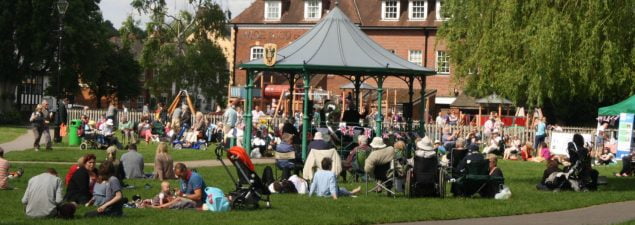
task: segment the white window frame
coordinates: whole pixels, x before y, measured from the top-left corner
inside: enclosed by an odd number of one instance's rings
[[[381,13],[382,20],[393,21],[399,20],[400,16],[400,1],[398,0],[382,0],[382,4]],[[387,18],[386,15],[386,3],[390,1],[391,2],[396,2],[396,17],[394,18]]]
[[[282,12],[282,1],[280,0],[266,0],[264,10],[265,10],[264,14],[265,20],[271,21],[272,20],[280,20]],[[276,16],[272,17],[269,17],[269,11],[273,4],[276,4],[277,6],[278,11]]]
[[[250,61],[257,60],[255,59],[260,59],[264,57],[264,47],[260,46],[252,46],[250,50]],[[258,50],[261,52],[259,53],[255,53],[256,50]],[[257,57],[256,54],[260,54],[260,57]]]
[[[305,20],[318,20],[321,18],[322,10],[322,1],[320,0],[305,0],[304,9],[304,16]],[[310,9],[309,11],[310,3],[317,2],[318,6],[317,6],[318,8],[315,17],[310,17]]]
[[[408,61],[417,65],[422,66],[423,60],[423,54],[422,50],[409,50],[408,53]]]
[[[435,10],[436,18],[437,21],[443,21],[447,20],[447,18],[441,17],[441,11],[442,3],[441,5],[442,0],[436,0]]]
[[[409,1],[409,10],[408,8],[409,16],[409,20],[413,20],[418,21],[426,20],[428,16],[428,1],[426,0],[413,0]],[[414,17],[414,3],[416,2],[423,2],[423,8],[424,12],[423,13],[423,17],[419,18],[418,17]]]
[[[441,51],[437,50],[435,60],[436,58],[435,68],[438,74],[448,75],[450,73],[451,69],[449,56],[447,55],[447,51]],[[440,68],[440,65],[438,64],[442,63],[440,59],[440,53],[444,53],[445,63],[447,64],[444,68]],[[446,70],[445,72],[445,67],[447,67],[447,72]],[[439,71],[441,70],[439,69],[443,69],[443,71]]]

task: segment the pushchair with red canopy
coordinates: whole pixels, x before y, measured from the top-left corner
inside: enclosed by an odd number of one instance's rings
[[[235,179],[228,167],[222,159],[224,150],[223,145],[218,145],[215,151],[217,158],[221,163],[236,186],[236,190],[229,193],[232,209],[255,209],[259,208],[259,201],[264,201],[267,208],[271,207],[269,195],[271,194],[269,190],[262,182],[262,181],[255,171],[255,167],[247,153],[242,147],[234,146],[227,151],[227,156],[228,158],[236,168],[238,179]]]

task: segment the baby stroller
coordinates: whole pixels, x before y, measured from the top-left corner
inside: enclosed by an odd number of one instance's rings
[[[182,141],[185,131],[188,130],[186,126],[183,126],[180,130],[179,132],[172,143],[174,149],[181,150],[179,149],[187,148],[199,150],[207,150],[207,143],[206,141],[202,139],[196,138],[196,142],[188,143],[183,140]]]
[[[227,152],[228,158],[236,168],[237,172],[238,180],[236,180],[222,158],[224,152],[223,148],[220,144],[215,151],[217,158],[221,163],[236,186],[236,190],[230,193],[231,205],[232,209],[255,209],[259,208],[259,201],[265,201],[267,209],[271,207],[269,195],[271,194],[269,190],[262,182],[259,176],[256,174],[254,166],[245,150],[241,147],[237,146],[230,148]]]

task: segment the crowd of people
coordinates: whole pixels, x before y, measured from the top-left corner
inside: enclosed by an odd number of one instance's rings
[[[124,205],[130,202],[123,194],[125,188],[134,188],[124,182],[129,179],[157,179],[163,181],[160,192],[153,199],[143,200],[134,200],[131,207],[146,208],[160,208],[181,209],[201,207],[206,198],[205,189],[207,187],[204,180],[198,173],[191,170],[183,163],[174,164],[167,147],[167,143],[160,143],[156,151],[154,172],[148,174],[144,173],[144,156],[137,152],[136,144],[127,145],[127,152],[117,159],[117,146],[112,146],[107,149],[107,158],[97,166],[97,157],[93,154],[87,154],[81,157],[78,162],[70,167],[63,181],[55,169],[50,168],[41,174],[33,177],[29,181],[21,202],[26,206],[26,216],[35,218],[49,217],[72,218],[77,207],[95,207],[95,210],[86,213],[85,217],[108,216],[122,216]],[[2,151],[0,151],[0,185],[6,188],[7,183],[2,172],[6,171],[3,166],[6,160],[2,159]],[[180,179],[180,184],[178,189],[171,188],[168,181],[172,179]],[[21,176],[21,172],[10,176]]]
[[[616,156],[607,148],[601,148],[601,152],[594,156],[591,147],[585,144],[581,135],[576,134],[567,148],[568,155],[552,154],[546,138],[548,127],[544,117],[536,119],[532,127],[535,131],[535,140],[522,143],[519,137],[505,134],[499,118],[494,114],[484,123],[482,131],[474,129],[465,135],[452,126],[461,124],[463,115],[452,112],[446,118],[440,114],[435,122],[442,127],[440,140],[397,132],[377,138],[374,133],[354,132],[350,151],[344,154],[336,148],[333,131],[319,128],[327,116],[317,109],[311,119],[307,158],[303,159],[300,115],[288,119],[274,127],[266,118],[275,112],[270,105],[264,112],[257,105],[252,111],[254,130],[251,146],[242,146],[251,149],[252,157],[272,156],[276,159],[275,166],[282,171],[281,177],[266,184],[272,193],[295,193],[335,198],[353,196],[361,192],[361,186],[350,191],[338,185],[338,176],[348,173],[367,179],[372,178],[377,182],[373,191],[379,192],[394,186],[397,191],[404,191],[406,169],[446,168],[451,182],[467,175],[471,164],[486,163],[488,176],[499,178],[500,182],[487,184],[477,190],[471,190],[456,183],[451,189],[455,196],[469,196],[476,193],[491,199],[503,189],[504,175],[497,163],[499,157],[505,160],[520,160],[546,164],[546,168],[536,189],[543,190],[597,190],[598,173],[591,164],[612,164]],[[235,101],[224,110],[219,108],[211,114],[223,116],[222,122],[213,124],[200,112],[192,114],[187,106],[177,107],[169,117],[164,105],[160,103],[152,116],[149,109],[138,124],[119,114],[115,103],[111,103],[106,113],[97,122],[83,115],[79,135],[87,139],[92,135],[101,142],[107,143],[107,158],[98,165],[94,154],[86,154],[70,167],[63,182],[55,169],[49,169],[30,179],[22,201],[28,217],[52,217],[71,218],[77,207],[96,207],[94,211],[88,212],[84,216],[122,216],[124,205],[130,202],[123,194],[128,179],[157,179],[162,181],[160,191],[154,198],[133,200],[135,208],[168,208],[173,209],[200,208],[205,203],[207,186],[201,175],[181,163],[175,164],[168,150],[174,138],[182,138],[184,143],[192,143],[201,139],[227,145],[235,138],[235,144],[241,146],[245,127],[242,109]],[[38,151],[40,138],[44,134],[49,149],[48,125],[52,119],[47,102],[38,105],[30,120],[37,138],[34,146]],[[148,143],[158,137],[159,144],[156,149],[153,173],[144,173],[144,156],[136,150],[140,139]],[[21,176],[22,171],[8,172],[9,167],[0,148],[0,188],[8,189],[8,179]],[[372,112],[359,113],[352,106],[343,113],[344,117],[357,125]],[[615,176],[626,176],[632,173],[631,163],[635,157],[631,154],[623,158],[623,169]],[[178,190],[170,187],[169,179],[180,179]],[[124,139],[120,142],[114,135],[119,129]],[[59,125],[66,118],[57,118],[55,123]],[[117,151],[127,151],[117,158]],[[433,194],[422,190],[424,196]],[[159,127],[164,137],[156,132]],[[395,176],[393,183],[389,176]],[[176,135],[183,129],[182,135]]]

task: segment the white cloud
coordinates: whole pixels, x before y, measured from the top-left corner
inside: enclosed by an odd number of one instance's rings
[[[119,28],[124,20],[130,15],[137,20],[141,20],[142,24],[144,24],[149,20],[147,16],[141,15],[130,6],[131,0],[102,0],[99,5],[105,20],[110,20],[116,28]],[[229,9],[232,13],[232,17],[236,17],[255,0],[216,0],[216,2],[220,4],[223,9]],[[170,12],[175,12],[178,10],[187,10],[188,6],[187,0],[165,0],[169,8]],[[145,25],[141,25],[141,29],[145,29]]]

